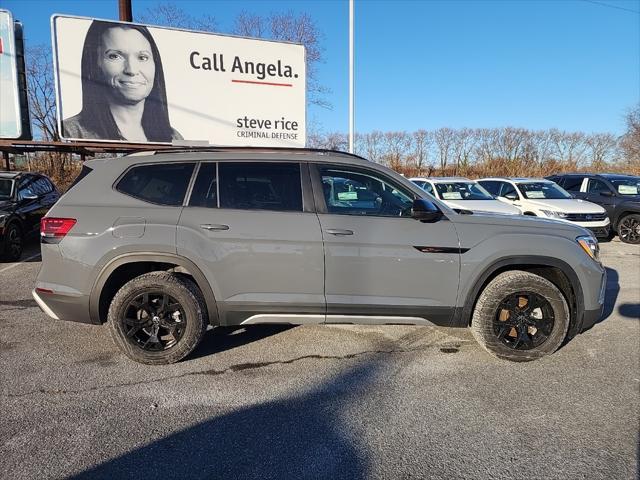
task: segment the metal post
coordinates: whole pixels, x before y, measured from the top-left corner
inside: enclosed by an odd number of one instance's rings
[[[349,0],[349,153],[354,153],[354,138],[355,132],[354,109],[354,0]]]
[[[9,152],[7,151],[3,151],[3,157],[5,161],[5,166],[7,171],[10,171],[10,165],[9,156]]]
[[[132,22],[132,11],[131,0],[119,0],[119,15],[120,21]]]

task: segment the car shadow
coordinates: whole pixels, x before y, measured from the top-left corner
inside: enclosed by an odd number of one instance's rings
[[[603,314],[596,324],[600,323],[607,319],[614,311],[617,299],[620,291],[619,278],[617,271],[609,267],[605,267],[607,278],[607,282],[605,294],[605,301]]]
[[[268,325],[236,326],[230,327],[215,327],[214,329],[207,331],[202,341],[193,353],[187,359],[195,359],[208,356],[236,348],[278,334],[295,327],[296,326],[290,325],[273,324],[275,325]]]
[[[618,306],[618,312],[621,316],[638,320],[640,320],[640,303],[626,303]]]
[[[146,479],[218,478],[223,479],[278,479],[291,478],[346,479],[355,480],[367,478],[371,462],[369,453],[358,443],[358,431],[342,419],[347,418],[345,408],[362,402],[363,398],[371,394],[371,386],[383,367],[383,362],[374,360],[354,367],[309,391],[284,398],[250,406],[211,418],[194,426],[168,435],[68,478],[77,479],[106,479],[138,477],[143,472]],[[155,414],[180,418],[184,413],[185,405],[164,407],[161,403]]]

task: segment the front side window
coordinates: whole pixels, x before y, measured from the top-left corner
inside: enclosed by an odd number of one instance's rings
[[[436,183],[435,186],[441,199],[446,200],[493,200],[493,198],[483,187],[478,184],[469,182],[453,182],[449,183]]]
[[[518,186],[525,198],[534,200],[537,199],[568,199],[573,198],[571,195],[553,182],[529,182],[525,183],[519,183]]]
[[[499,196],[507,198],[509,196],[517,198],[519,198],[518,194],[515,188],[512,184],[506,182],[502,182],[502,184]]]
[[[171,206],[182,206],[195,163],[170,163],[166,164],[142,165],[131,168],[117,184],[116,189],[120,192],[150,203]]]
[[[257,163],[242,162],[234,163],[221,162],[218,166],[218,179],[220,203],[221,208],[254,210],[303,211],[300,165],[296,163],[269,163],[265,162]]]
[[[620,195],[624,195],[635,196],[640,194],[640,177],[632,177],[627,179],[614,179],[610,180],[616,190]]]
[[[411,216],[414,196],[410,191],[392,183],[377,174],[364,171],[355,171],[348,168],[336,167],[321,167],[320,171],[324,196],[328,213],[355,215],[390,216]]]
[[[587,189],[588,193],[598,194],[605,191],[610,191],[609,187],[603,181],[596,179],[589,179],[588,181],[588,185]]]
[[[217,191],[217,180],[216,163],[203,163],[201,165],[196,178],[189,201],[189,205],[193,206],[209,208],[214,208],[218,206]]]

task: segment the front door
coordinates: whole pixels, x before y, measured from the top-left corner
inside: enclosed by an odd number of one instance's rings
[[[338,165],[311,166],[315,190],[324,194],[315,197],[321,203],[318,207],[325,249],[327,323],[422,323],[449,324],[456,303],[460,263],[458,239],[454,226],[446,217],[434,223],[421,223],[411,217],[411,206],[415,194],[409,189],[385,174],[372,169]]]

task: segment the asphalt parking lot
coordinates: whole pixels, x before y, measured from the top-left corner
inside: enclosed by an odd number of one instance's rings
[[[615,241],[601,244],[603,261],[609,270],[605,319],[551,356],[532,363],[517,364],[500,361],[483,352],[467,331],[424,327],[361,327],[347,326],[261,327],[211,330],[195,354],[172,366],[150,367],[133,363],[116,349],[106,327],[52,321],[42,314],[30,295],[39,267],[38,244],[30,245],[21,264],[0,263],[0,477],[10,479],[75,478],[254,478],[259,479],[308,478],[485,478],[638,479],[640,398],[640,248]]]

